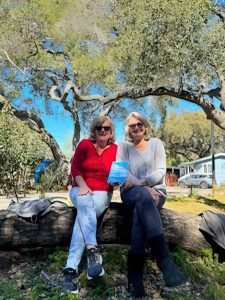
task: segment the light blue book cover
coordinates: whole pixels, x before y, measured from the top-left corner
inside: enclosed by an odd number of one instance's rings
[[[116,183],[121,184],[125,182],[127,180],[129,171],[129,162],[127,161],[118,161],[112,163],[110,171],[107,182],[110,184]]]

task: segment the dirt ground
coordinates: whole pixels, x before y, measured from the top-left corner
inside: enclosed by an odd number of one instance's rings
[[[190,188],[171,187],[167,187],[167,192],[168,196],[179,196],[183,195],[186,196],[190,194]],[[6,209],[13,199],[14,202],[15,201],[17,200],[13,197],[0,196],[0,210],[2,210]],[[20,201],[39,199],[40,198],[39,194],[34,191],[34,192],[28,194],[22,195],[20,195],[19,200]],[[45,193],[45,198],[52,197],[61,197],[68,198],[68,192],[66,191],[62,191],[60,192],[53,192]],[[211,194],[212,194],[212,189],[198,189],[198,194],[202,196],[207,196]],[[119,202],[121,201],[118,189],[114,191],[112,202]]]

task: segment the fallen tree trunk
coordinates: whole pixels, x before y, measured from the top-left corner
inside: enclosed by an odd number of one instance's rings
[[[41,247],[68,246],[70,241],[75,217],[76,213],[76,209],[65,207],[55,207],[53,206],[48,214],[41,218],[38,223],[30,223],[20,218],[13,212],[5,210],[0,210],[0,250]],[[197,251],[202,248],[209,246],[199,230],[199,225],[201,220],[200,216],[185,214],[180,213],[166,209],[162,209],[161,215],[166,238],[170,246],[174,248],[178,247],[193,251]],[[129,244],[129,239],[131,226],[130,211],[121,203],[111,203],[110,207],[107,211],[104,217],[99,230],[98,238],[100,243],[104,243]]]

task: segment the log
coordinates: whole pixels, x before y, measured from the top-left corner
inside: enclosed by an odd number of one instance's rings
[[[167,241],[171,249],[182,248],[193,252],[197,252],[203,248],[210,247],[202,234],[199,230],[199,227],[202,217],[197,215],[187,214],[182,213],[175,211],[163,208],[160,212],[165,235]],[[99,239],[100,243],[116,243],[125,244],[129,243],[130,234],[131,226],[131,220],[130,213],[127,207],[121,203],[111,203],[110,208],[107,212],[103,219],[101,227],[99,231]]]
[[[0,210],[0,250],[42,247],[69,246],[74,222],[76,214],[76,210],[65,206],[61,207],[56,207],[52,206],[51,211],[40,219],[38,223],[30,223],[19,217],[13,212],[5,210]],[[185,214],[166,209],[162,209],[161,214],[165,235],[170,247],[174,248],[178,247],[196,252],[198,250],[209,246],[199,230],[199,225],[201,220],[200,216]],[[99,243],[122,244],[129,244],[131,224],[130,212],[124,204],[113,202],[105,214],[98,232],[98,237]]]

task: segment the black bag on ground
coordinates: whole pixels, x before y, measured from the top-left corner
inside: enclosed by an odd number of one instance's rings
[[[204,236],[206,240],[211,246],[213,250],[213,254],[216,253],[218,254],[218,260],[220,263],[225,262],[225,214],[216,213],[209,210],[208,210],[199,215],[203,217],[202,218],[199,229],[202,233]]]

